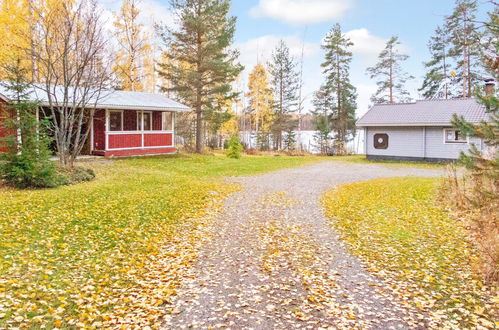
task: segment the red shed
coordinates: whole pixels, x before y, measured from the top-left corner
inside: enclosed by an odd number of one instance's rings
[[[190,111],[188,107],[172,100],[161,94],[125,91],[106,91],[104,96],[95,105],[94,117],[90,125],[89,147],[87,153],[108,157],[115,156],[128,156],[173,153],[177,151],[174,142],[175,127],[174,129],[175,113]],[[38,91],[34,93],[41,107],[47,106],[48,102],[44,94]],[[2,100],[8,102],[0,89],[0,108]],[[0,136],[7,134],[0,129]]]

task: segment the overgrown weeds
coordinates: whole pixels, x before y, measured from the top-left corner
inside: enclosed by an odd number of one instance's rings
[[[484,279],[489,282],[497,284],[499,280],[499,188],[499,182],[495,176],[485,175],[479,171],[459,173],[455,165],[448,165],[447,173],[440,190],[440,198],[446,206],[450,208],[457,218],[464,222],[464,224],[471,234],[472,240],[479,251],[478,258],[474,263],[475,269],[482,274]]]

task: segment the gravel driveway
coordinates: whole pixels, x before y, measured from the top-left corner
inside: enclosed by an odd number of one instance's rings
[[[425,316],[411,309],[406,302],[398,300],[397,295],[379,279],[369,273],[358,259],[347,251],[323,214],[320,202],[321,194],[337,185],[385,177],[410,176],[441,176],[443,171],[426,169],[336,162],[331,161],[304,167],[281,170],[262,175],[231,179],[242,185],[243,189],[226,200],[224,210],[213,229],[213,238],[201,251],[197,262],[184,286],[178,290],[178,296],[168,308],[170,313],[163,324],[164,328],[250,328],[254,329],[327,328],[425,328]]]

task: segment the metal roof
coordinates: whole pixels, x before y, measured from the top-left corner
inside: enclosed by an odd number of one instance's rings
[[[486,111],[485,106],[479,103],[473,98],[467,98],[465,99],[431,100],[417,101],[413,103],[385,104],[379,104],[375,105],[363,116],[355,123],[358,127],[381,126],[445,126],[450,125],[454,114],[464,117],[465,120],[472,123],[478,123],[488,118]]]
[[[162,94],[126,91],[122,91],[107,89],[102,91],[96,103],[96,108],[130,110],[173,111],[180,112],[191,111],[189,107],[168,98]],[[48,95],[40,86],[35,85],[30,93],[32,101],[37,101],[46,106],[49,104]],[[58,88],[54,88],[55,91],[52,96],[52,100],[63,100],[63,87]],[[0,83],[0,96],[7,101],[12,98],[8,90]],[[94,107],[94,101],[87,103],[89,107]],[[77,102],[80,97],[77,97]]]

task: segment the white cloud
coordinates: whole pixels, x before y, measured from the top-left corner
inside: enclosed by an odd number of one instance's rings
[[[249,40],[243,43],[236,44],[236,47],[240,52],[239,62],[246,67],[246,70],[251,70],[257,62],[264,63],[268,62],[271,58],[272,52],[278,44],[280,40],[284,41],[290,49],[290,54],[296,58],[300,58],[303,49],[304,58],[308,58],[316,55],[320,48],[319,45],[311,43],[303,42],[303,40],[296,36],[286,36],[282,37],[274,35],[268,35]]]
[[[375,93],[377,89],[377,85],[373,83],[374,84],[358,83],[354,83],[354,84],[357,89],[358,98],[357,99],[357,117],[360,117],[359,118],[366,113],[369,109],[369,105],[371,104],[370,100],[371,96]]]
[[[267,17],[293,24],[312,24],[337,19],[343,16],[346,11],[352,8],[353,4],[353,0],[260,0],[258,5],[250,10],[250,14],[256,17]]]
[[[352,52],[356,55],[364,55],[371,56],[373,55],[377,56],[383,49],[388,39],[385,39],[371,34],[369,30],[365,28],[360,28],[362,29],[357,29],[346,32],[345,34],[354,44],[351,48]]]

